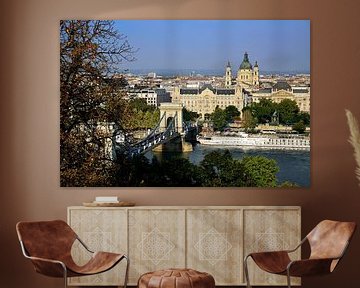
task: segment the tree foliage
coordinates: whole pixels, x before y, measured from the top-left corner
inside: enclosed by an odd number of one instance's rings
[[[148,161],[144,156],[137,156],[134,161],[130,162],[120,170],[122,173],[117,175],[118,179],[117,184],[120,186],[146,186],[169,187],[188,187],[192,186],[213,187],[274,187],[277,185],[276,174],[279,169],[275,160],[259,156],[249,156],[242,159],[234,159],[228,150],[222,151],[219,150],[208,153],[198,165],[192,164],[188,159],[178,158],[159,161],[154,157],[152,161]]]
[[[254,156],[250,157],[243,157],[242,161],[244,172],[244,178],[245,186],[250,187],[275,187],[277,183],[276,180],[276,174],[279,170],[279,169],[275,160],[271,159],[261,156]]]
[[[217,106],[214,111],[210,116],[211,121],[212,119],[214,129],[217,130],[221,131],[226,127],[228,123],[227,118],[225,111]]]
[[[60,155],[60,162],[61,186],[106,186],[114,184],[112,175],[117,168],[116,164],[112,162],[111,155],[105,151],[105,144],[111,141],[113,127],[122,128],[124,120],[128,118],[131,112],[128,108],[121,87],[127,84],[123,79],[112,77],[122,61],[130,61],[134,60],[135,49],[130,45],[125,36],[116,30],[112,21],[64,20],[60,22]]]
[[[199,118],[199,114],[196,112],[190,111],[188,110],[184,107],[182,110],[183,116],[183,120],[187,122],[190,121],[195,121]]]
[[[293,130],[298,132],[299,134],[303,134],[305,132],[306,128],[306,127],[303,121],[301,119],[299,122],[295,123],[292,127]]]
[[[150,112],[154,112],[156,109],[156,107],[152,105],[148,105],[146,101],[146,99],[140,98],[135,98],[131,100],[130,99],[129,104],[131,108],[136,110],[137,111]]]
[[[310,124],[310,114],[306,112],[300,112],[299,108],[297,104],[294,100],[286,99],[282,100],[280,103],[276,103],[269,99],[262,99],[258,102],[252,103],[249,107],[251,114],[260,124],[271,123],[273,119],[274,113],[279,117],[279,124],[287,125],[291,125],[302,120],[306,126]]]
[[[211,152],[205,156],[203,161],[200,164],[199,171],[198,175],[200,176],[199,181],[200,179],[201,186],[216,187],[223,187],[236,186],[240,187],[243,186],[242,172],[242,168],[241,161],[233,159],[229,151],[225,150],[223,153],[216,151]]]
[[[160,113],[159,109],[152,105],[148,105],[145,99],[136,98],[129,101],[128,106],[131,111],[132,117],[127,118],[124,122],[124,127],[126,130],[130,130],[149,129],[155,127],[158,122],[160,118]]]
[[[301,112],[297,115],[296,120],[297,122],[302,121],[306,125],[304,126],[309,126],[310,124],[310,114],[307,112]]]
[[[224,112],[226,116],[226,120],[229,122],[233,122],[235,117],[240,116],[240,112],[237,108],[237,107],[233,105],[230,105],[225,108]]]
[[[262,99],[257,103],[253,103],[250,107],[253,115],[257,120],[258,122],[262,124],[266,123],[270,123],[271,121],[272,116],[276,110],[276,103],[269,99]]]
[[[245,129],[245,131],[254,131],[255,127],[256,129],[257,122],[257,118],[256,118],[252,115],[251,110],[250,108],[245,107],[243,110],[243,126]]]
[[[278,104],[276,108],[279,115],[279,119],[280,123],[287,125],[290,125],[296,122],[297,117],[299,112],[299,109],[296,102],[293,100],[288,99],[284,99]]]

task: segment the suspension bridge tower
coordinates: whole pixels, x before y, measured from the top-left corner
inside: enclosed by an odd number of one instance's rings
[[[179,137],[173,141],[158,146],[153,149],[155,151],[173,150],[177,150],[181,149],[181,151],[185,152],[192,151],[192,145],[185,141],[185,133],[183,117],[182,108],[183,110],[183,105],[180,103],[160,103],[159,109],[160,111],[160,120],[161,118],[160,127],[160,131],[165,131],[169,125],[174,125],[175,132],[179,134]]]
[[[172,121],[174,118],[174,127],[176,132],[181,134],[184,132],[183,125],[183,116],[182,109],[183,107],[181,103],[160,103],[159,109],[160,111],[160,117],[161,121],[160,126],[160,131],[165,131],[166,129]]]

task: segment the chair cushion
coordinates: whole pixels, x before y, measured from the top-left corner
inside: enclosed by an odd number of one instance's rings
[[[142,275],[139,279],[138,284],[138,288],[197,288],[215,288],[215,281],[212,275],[204,272],[200,272],[192,269],[167,269],[147,273]]]

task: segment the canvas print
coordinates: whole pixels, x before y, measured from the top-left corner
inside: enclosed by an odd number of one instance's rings
[[[60,28],[60,186],[68,187],[310,187],[310,20],[61,20]]]

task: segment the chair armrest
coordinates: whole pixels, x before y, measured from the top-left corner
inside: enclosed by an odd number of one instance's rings
[[[247,257],[255,257],[259,255],[264,255],[265,257],[274,256],[283,255],[287,255],[288,253],[288,251],[286,250],[281,250],[277,251],[271,251],[257,252],[253,252],[248,254]]]
[[[245,258],[245,259],[252,255],[253,254],[259,253],[263,254],[267,254],[270,255],[275,253],[276,254],[290,253],[294,252],[298,249],[306,242],[307,238],[306,237],[301,240],[301,241],[295,248],[286,250],[271,251],[259,252],[253,252],[248,254]]]
[[[36,271],[37,272],[41,274],[53,277],[63,277],[67,275],[67,270],[66,266],[62,261],[30,256],[26,256],[26,258],[30,259],[33,264]]]
[[[51,259],[43,258],[39,257],[27,256],[25,257],[33,261],[47,262],[55,264],[59,264],[64,267],[66,267],[64,263],[62,261]]]
[[[94,251],[90,250],[90,248],[80,239],[78,235],[76,235],[76,238],[87,251],[91,253],[96,253]]]
[[[326,274],[328,274],[332,272],[332,265],[333,261],[337,262],[339,258],[320,258],[316,259],[307,259],[291,261],[287,266],[287,270],[290,276],[297,276],[297,277],[317,275]]]
[[[295,252],[298,248],[299,248],[307,241],[307,237],[303,238],[299,244],[294,248],[289,250],[284,250],[289,253]]]
[[[27,252],[22,241],[20,241],[21,249],[22,247],[22,252],[25,258],[30,259],[33,264],[35,269],[38,273],[53,277],[66,277],[67,271],[66,265],[61,261],[53,259],[42,258],[40,257],[30,256]]]

